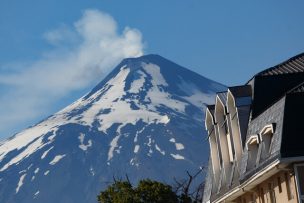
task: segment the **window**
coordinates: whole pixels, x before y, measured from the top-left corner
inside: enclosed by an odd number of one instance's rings
[[[227,138],[228,150],[230,162],[233,163],[234,160],[233,155],[232,141],[229,133],[226,134]]]
[[[271,152],[271,148],[272,138],[274,131],[274,125],[272,124],[268,124],[270,125],[266,125],[262,130],[261,129],[260,136],[262,147],[261,157],[260,160],[262,161],[268,158]]]
[[[228,132],[228,127],[226,117],[227,116],[223,115],[223,127],[225,131],[226,135]]]
[[[282,193],[281,178],[279,175],[277,178],[278,185],[279,193]]]
[[[255,199],[255,195],[253,194],[251,194],[250,197],[250,203],[256,203]]]
[[[217,143],[214,130],[213,132],[209,137],[209,141],[211,153],[212,171],[213,171],[215,184],[216,186],[218,183],[219,176],[220,170],[220,160],[221,160],[219,156],[218,146]]]
[[[246,144],[248,151],[247,169],[248,170],[249,170],[255,167],[257,163],[257,159],[258,149],[259,140],[257,135],[251,135],[251,136],[246,143]]]
[[[265,203],[264,195],[264,191],[262,187],[260,189],[260,193],[261,203]]]
[[[273,185],[273,183],[268,183],[268,187],[270,199],[270,203],[276,203],[275,193]]]
[[[233,141],[231,136],[229,132],[228,125],[228,121],[226,115],[223,115],[223,124],[221,126],[223,129],[225,135],[226,135],[227,142],[227,146],[229,158],[229,160],[232,164],[234,160],[234,154]]]
[[[258,150],[258,146],[257,144],[253,144],[253,145],[248,146],[248,155],[247,170],[254,168],[256,165],[257,156]]]
[[[295,166],[296,177],[296,181],[298,192],[298,194],[300,202],[304,203],[304,164],[298,164],[296,165]]]
[[[291,190],[290,176],[289,173],[285,172],[284,174],[285,178],[286,190],[287,190],[288,200],[294,199],[293,198],[293,196]]]

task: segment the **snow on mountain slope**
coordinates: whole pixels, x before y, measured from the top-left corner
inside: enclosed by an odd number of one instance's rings
[[[112,181],[113,177],[123,177],[127,174],[131,181],[135,183],[139,180],[147,177],[172,184],[173,177],[184,178],[186,170],[195,171],[202,165],[206,163],[208,155],[208,146],[204,139],[203,121],[205,105],[214,101],[215,92],[225,90],[224,86],[201,76],[157,55],[148,55],[144,57],[125,59],[99,84],[88,94],[67,107],[36,125],[25,130],[14,136],[0,145],[0,202],[14,203],[19,202],[69,203],[96,202],[96,195]]]

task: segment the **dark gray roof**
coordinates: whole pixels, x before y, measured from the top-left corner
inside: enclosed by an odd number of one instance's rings
[[[282,63],[273,67],[267,69],[255,75],[258,76],[264,76],[277,75],[295,73],[304,72],[304,53],[302,53],[298,55],[293,57]]]
[[[304,138],[303,134],[304,130],[303,119],[304,110],[303,106],[304,100],[304,92],[299,92],[286,95],[286,103],[284,109],[284,125],[282,134],[281,149],[281,157],[285,158],[296,157],[303,157],[304,153],[303,142],[304,142]]]
[[[236,97],[244,97],[251,96],[252,92],[251,87],[250,85],[244,85],[242,86],[238,86],[230,87],[228,88],[235,98]]]
[[[227,97],[227,91],[223,92],[218,92],[217,95],[223,103],[225,105],[226,105]]]
[[[268,164],[267,160],[272,160],[272,158],[276,156],[280,151],[281,145],[281,141],[283,125],[284,112],[285,100],[285,96],[278,101],[257,117],[249,122],[247,133],[246,142],[252,134],[259,134],[264,127],[269,124],[275,124],[276,126],[273,136],[272,140],[272,144],[270,150],[271,153],[267,159],[259,162],[255,167],[250,170],[247,170],[248,150],[245,146],[243,149],[243,152],[241,168],[241,180],[245,180],[253,175],[251,174],[254,173],[261,169],[261,167],[265,167],[264,162]],[[263,147],[259,144],[259,148]]]

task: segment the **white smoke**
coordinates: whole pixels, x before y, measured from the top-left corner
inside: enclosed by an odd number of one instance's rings
[[[120,62],[124,58],[141,56],[143,53],[143,46],[142,37],[140,31],[128,27],[124,28],[123,32],[119,34],[116,21],[109,15],[103,12],[96,10],[86,10],[81,18],[70,28],[66,25],[62,26],[55,30],[45,33],[45,38],[50,44],[54,45],[54,49],[44,54],[40,59],[22,67],[15,68],[14,72],[0,75],[0,86],[4,87],[5,91],[0,96],[0,132],[4,132],[18,123],[26,121],[47,113],[50,106],[63,97],[76,90],[80,90],[103,78],[104,74]]]

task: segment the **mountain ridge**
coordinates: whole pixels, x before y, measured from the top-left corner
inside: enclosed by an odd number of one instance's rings
[[[197,78],[204,78],[204,79],[212,81],[220,86],[225,86],[221,84],[203,76],[193,71],[183,67],[178,64],[171,61],[157,54],[147,54],[149,55],[145,55],[138,57],[130,58],[126,58],[121,61],[104,79],[93,88],[91,92],[88,93],[86,97],[87,97],[95,90],[99,89],[108,79],[112,77],[119,72],[119,67],[126,65],[131,64],[133,68],[135,67],[139,68],[141,62],[142,63],[143,62],[152,63],[156,61],[159,63],[160,62],[164,64],[166,64],[170,63],[174,65],[174,70],[180,70],[177,72],[181,72],[185,71],[192,75],[193,79],[200,80],[202,80]],[[162,70],[165,68],[161,66]],[[166,68],[170,67],[172,66],[168,66]],[[133,65],[136,64],[136,66]]]

